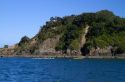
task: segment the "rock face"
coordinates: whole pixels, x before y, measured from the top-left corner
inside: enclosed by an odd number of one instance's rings
[[[46,40],[42,42],[43,43],[39,45],[39,49],[37,50],[35,50],[35,54],[39,54],[50,53],[56,53],[56,52],[55,48],[58,42],[59,42],[60,36],[54,36],[56,37],[46,39]]]
[[[90,26],[86,25],[85,29],[84,30],[84,34],[82,35],[81,42],[80,46],[81,44],[81,49],[86,42],[86,36],[88,32],[88,30]]]
[[[56,36],[52,38],[49,38],[42,42],[44,43],[40,44],[39,49],[42,50],[55,51],[55,48],[58,42],[59,42],[60,36]]]
[[[90,53],[89,54],[89,55],[94,56],[112,56],[111,49],[113,47],[110,46],[106,48],[98,48],[100,47],[91,49]]]
[[[14,49],[4,48],[5,49],[0,49],[0,55],[6,55],[7,56],[15,54],[14,53]]]

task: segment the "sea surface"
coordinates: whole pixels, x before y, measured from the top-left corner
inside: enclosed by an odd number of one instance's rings
[[[61,59],[52,59],[28,58],[17,58],[11,57],[13,58],[0,58],[0,82],[125,82],[125,60],[111,59],[82,59],[80,60],[60,58]]]

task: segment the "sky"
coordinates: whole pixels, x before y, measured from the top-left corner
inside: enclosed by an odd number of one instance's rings
[[[64,16],[75,14],[80,14],[86,12],[95,12],[106,9],[112,11],[117,15],[121,17],[125,17],[125,0],[0,0],[0,47],[2,47],[5,45],[12,45],[19,42],[21,38],[22,37],[26,35],[27,36],[31,38],[36,34],[37,34],[40,28],[40,26],[44,25],[46,21],[48,21],[50,17],[59,16],[63,17]]]

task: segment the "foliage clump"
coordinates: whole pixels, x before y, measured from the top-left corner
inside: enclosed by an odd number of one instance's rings
[[[25,36],[23,37],[22,37],[18,45],[21,49],[25,49],[28,48],[30,42],[30,38],[26,36]]]

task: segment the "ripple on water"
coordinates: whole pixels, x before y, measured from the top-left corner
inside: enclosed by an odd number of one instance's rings
[[[69,59],[48,59],[41,59],[23,58],[4,58],[0,59],[0,82],[125,82],[125,60],[120,60],[94,59],[77,60]]]

